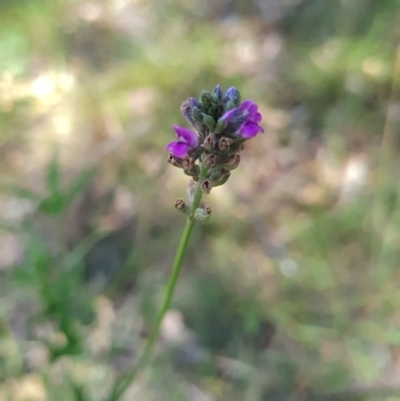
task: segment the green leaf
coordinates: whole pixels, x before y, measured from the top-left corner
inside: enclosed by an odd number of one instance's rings
[[[55,215],[60,214],[64,211],[67,204],[66,204],[64,195],[62,192],[58,191],[53,193],[45,199],[42,202],[39,207],[40,211],[46,214]]]

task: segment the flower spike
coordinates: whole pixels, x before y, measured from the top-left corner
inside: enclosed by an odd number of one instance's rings
[[[249,99],[242,101],[239,91],[233,86],[222,92],[220,85],[216,85],[212,92],[202,91],[199,100],[191,97],[184,101],[181,107],[181,111],[186,120],[190,123],[196,132],[190,129],[176,125],[173,126],[177,139],[167,145],[166,149],[169,153],[168,162],[172,165],[182,169],[185,174],[192,177],[201,192],[207,194],[215,187],[222,185],[230,178],[231,172],[239,166],[244,142],[265,131],[260,125],[262,117],[255,102]],[[189,206],[179,203],[177,208],[188,210],[189,216],[194,216],[194,210],[192,204],[194,198],[190,198]]]

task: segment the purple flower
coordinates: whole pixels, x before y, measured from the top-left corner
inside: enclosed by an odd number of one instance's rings
[[[220,118],[218,121],[224,121],[226,127],[231,121],[232,119],[236,114],[237,112],[237,108],[234,108],[230,110],[225,112]]]
[[[240,94],[238,90],[234,87],[232,86],[227,89],[224,95],[223,100],[224,104],[226,105],[230,102],[232,102],[236,107],[239,103],[240,99]]]
[[[191,108],[195,107],[199,107],[200,105],[200,104],[197,99],[193,98],[194,97],[189,97],[188,100],[188,102]]]
[[[198,147],[198,138],[197,134],[193,132],[189,129],[175,125],[173,127],[176,134],[178,140],[172,142],[167,145],[166,150],[171,153],[174,157],[183,158],[187,156],[189,151],[194,148]]]
[[[213,94],[219,102],[220,101],[221,101],[223,96],[221,88],[219,84],[217,84],[212,93],[213,93]]]
[[[258,111],[258,106],[251,100],[246,100],[240,103],[238,108],[240,113],[245,119],[241,126],[239,128],[237,132],[242,137],[247,139],[256,136],[259,132],[263,133],[264,129],[257,124],[261,122],[262,118],[261,114]]]
[[[236,115],[238,111],[237,107],[227,111],[218,119],[216,127],[215,132],[218,133],[222,132],[228,125]]]

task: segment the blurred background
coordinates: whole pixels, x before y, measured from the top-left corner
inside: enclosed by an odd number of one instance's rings
[[[137,361],[151,327],[184,223],[184,216],[174,211],[174,199],[185,196],[188,177],[166,163],[165,144],[173,139],[172,124],[186,125],[179,109],[182,101],[220,83],[223,89],[233,85],[259,104],[266,133],[249,142],[240,166],[225,186],[214,189],[207,198],[214,212],[209,222],[195,228],[170,311],[166,316],[152,362],[125,395],[125,400],[223,401],[400,400],[400,250],[400,85],[400,0],[280,0],[0,0],[0,401],[80,401],[103,400],[117,376]]]

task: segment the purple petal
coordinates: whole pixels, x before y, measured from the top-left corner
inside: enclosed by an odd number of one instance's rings
[[[234,87],[232,86],[227,89],[223,97],[223,101],[225,105],[229,102],[231,101],[232,102],[236,105],[240,98],[240,94],[238,90]]]
[[[222,99],[222,92],[221,88],[219,84],[217,84],[213,91],[213,93],[218,99]]]
[[[248,109],[255,103],[251,100],[245,100],[241,102],[239,106],[239,110],[243,112],[244,111],[250,110]]]
[[[172,151],[177,143],[178,143],[177,141],[173,141],[173,142],[168,143],[166,147],[166,151],[168,152],[172,152]]]
[[[256,123],[259,123],[262,119],[262,117],[260,113],[258,112],[257,112],[254,117],[253,121]]]
[[[181,127],[174,125],[174,129],[178,137],[178,140],[187,144],[191,147],[197,147],[198,145],[198,137],[196,133],[187,128]]]
[[[199,104],[198,100],[192,97],[191,97],[189,99],[188,97],[188,101],[191,108],[200,106],[199,105]]]
[[[254,120],[255,117],[258,111],[258,107],[254,102],[249,108],[248,111],[250,120]]]
[[[224,121],[226,127],[226,125],[228,125],[237,112],[237,108],[234,108],[226,112],[222,115],[218,121]]]
[[[187,156],[190,149],[190,146],[185,143],[176,141],[170,143],[166,146],[166,150],[171,153],[172,153],[172,155],[178,158],[182,158]]]
[[[236,95],[237,91],[238,90],[234,87],[232,86],[228,88],[225,93],[224,97],[231,99],[232,98]]]
[[[263,129],[253,122],[247,122],[240,128],[239,133],[243,138],[251,138],[257,135],[259,131],[260,132],[263,132]]]

